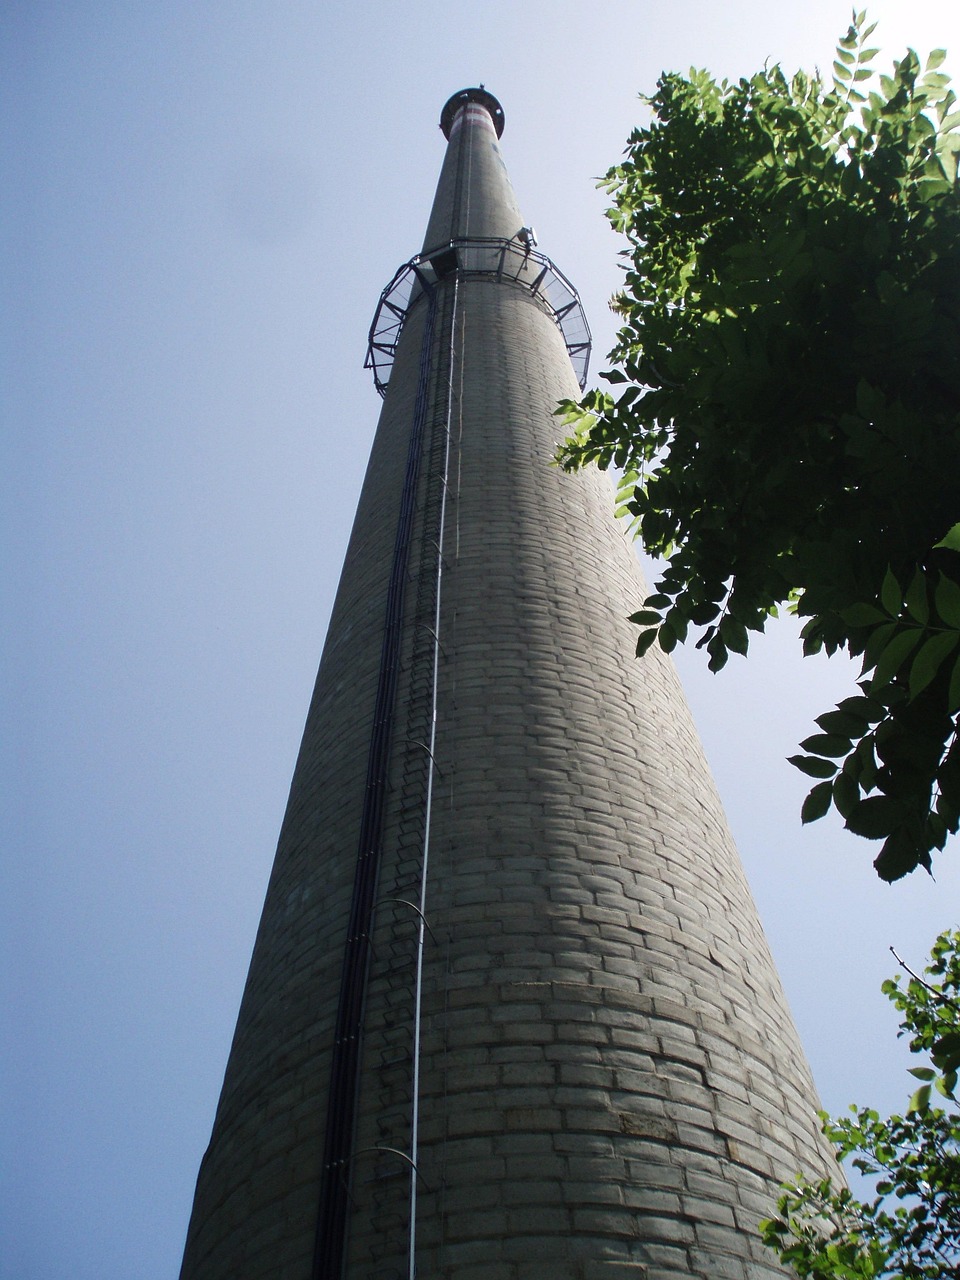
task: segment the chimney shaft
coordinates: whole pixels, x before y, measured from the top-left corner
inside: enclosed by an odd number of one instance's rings
[[[201,1167],[181,1280],[359,1280],[370,1276],[462,1280],[771,1279],[782,1274],[756,1235],[784,1177],[836,1173],[817,1124],[817,1098],[673,664],[656,647],[636,662],[629,614],[646,592],[633,550],[613,520],[609,480],[594,469],[570,477],[552,466],[558,399],[578,395],[569,322],[577,301],[558,303],[556,268],[533,249],[502,161],[500,104],[481,87],[454,96],[442,112],[447,148],[424,248],[385,290],[370,343],[384,404],[314,691],[209,1148]]]

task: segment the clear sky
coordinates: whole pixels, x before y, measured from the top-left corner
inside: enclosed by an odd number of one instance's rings
[[[209,1131],[306,708],[380,401],[361,362],[379,289],[420,244],[444,147],[436,119],[450,93],[483,80],[505,106],[504,153],[520,203],[546,251],[581,290],[600,355],[611,345],[616,243],[591,180],[616,160],[660,69],[701,65],[731,77],[770,61],[827,68],[850,15],[847,3],[679,0],[353,3],[295,0],[7,1],[3,13],[3,539],[6,582],[5,705],[3,953],[1,1280],[163,1280],[176,1274],[197,1170]],[[877,989],[890,970],[889,943],[920,964],[936,931],[957,922],[956,846],[941,859],[939,877],[883,887],[869,866],[876,849],[826,822],[799,828],[804,781],[783,759],[853,679],[842,667],[799,660],[789,622],[715,678],[694,653],[680,656],[684,679],[826,1105],[836,1111],[855,1099],[895,1108],[909,1090],[894,1014]],[[947,70],[960,71],[960,9],[953,0],[883,0],[872,7],[884,56],[948,45]]]

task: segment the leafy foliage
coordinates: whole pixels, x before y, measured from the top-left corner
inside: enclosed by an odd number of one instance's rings
[[[817,781],[803,808],[805,822],[836,806],[851,831],[884,842],[874,865],[887,881],[924,865],[960,823],[960,559],[960,188],[957,181],[960,116],[937,50],[922,67],[912,50],[886,75],[874,75],[864,14],[858,14],[838,49],[831,82],[799,72],[789,81],[777,65],[735,84],[717,83],[704,71],[663,75],[652,98],[653,123],[632,133],[625,159],[603,181],[614,200],[607,216],[627,238],[624,288],[613,302],[623,321],[605,378],[616,390],[594,392],[557,410],[571,434],[557,455],[567,470],[594,462],[623,469],[617,502],[650,553],[667,559],[655,592],[631,619],[641,626],[638,656],[656,642],[668,652],[694,628],[716,671],[785,605],[804,616],[803,651],[862,655],[860,689],[820,720],[793,763]]]
[[[912,1074],[923,1082],[910,1101],[905,1115],[881,1119],[875,1110],[851,1108],[851,1116],[833,1120],[823,1115],[824,1131],[841,1157],[875,1181],[875,1199],[862,1203],[827,1179],[816,1184],[801,1179],[783,1188],[775,1217],[759,1224],[764,1242],[802,1277],[834,1277],[850,1280],[887,1276],[921,1280],[955,1277],[960,1269],[960,1116],[955,1095],[960,1051],[960,932],[947,932],[937,939],[925,977],[912,976],[904,988],[897,979],[884,984],[884,989],[903,1016],[900,1033],[909,1035],[912,1052],[929,1055],[931,1065],[912,1069]],[[931,1103],[933,1090],[942,1106]]]

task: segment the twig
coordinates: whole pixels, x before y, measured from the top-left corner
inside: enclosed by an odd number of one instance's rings
[[[899,965],[903,968],[908,975],[932,994],[939,1003],[947,1005],[960,1014],[960,1004],[932,986],[910,968],[891,945],[889,949]]]

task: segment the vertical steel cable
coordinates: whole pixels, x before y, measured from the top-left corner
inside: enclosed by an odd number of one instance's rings
[[[423,970],[426,923],[426,898],[435,761],[440,653],[441,598],[444,538],[449,473],[451,428],[454,386],[456,333],[458,313],[459,273],[454,276],[450,323],[447,400],[444,427],[445,436],[441,480],[441,500],[436,539],[436,566],[433,629],[433,653],[427,783],[424,812],[424,829],[419,908],[414,998],[413,1055],[412,1089],[408,1280],[416,1280],[416,1226],[418,1159],[420,1049]]]

